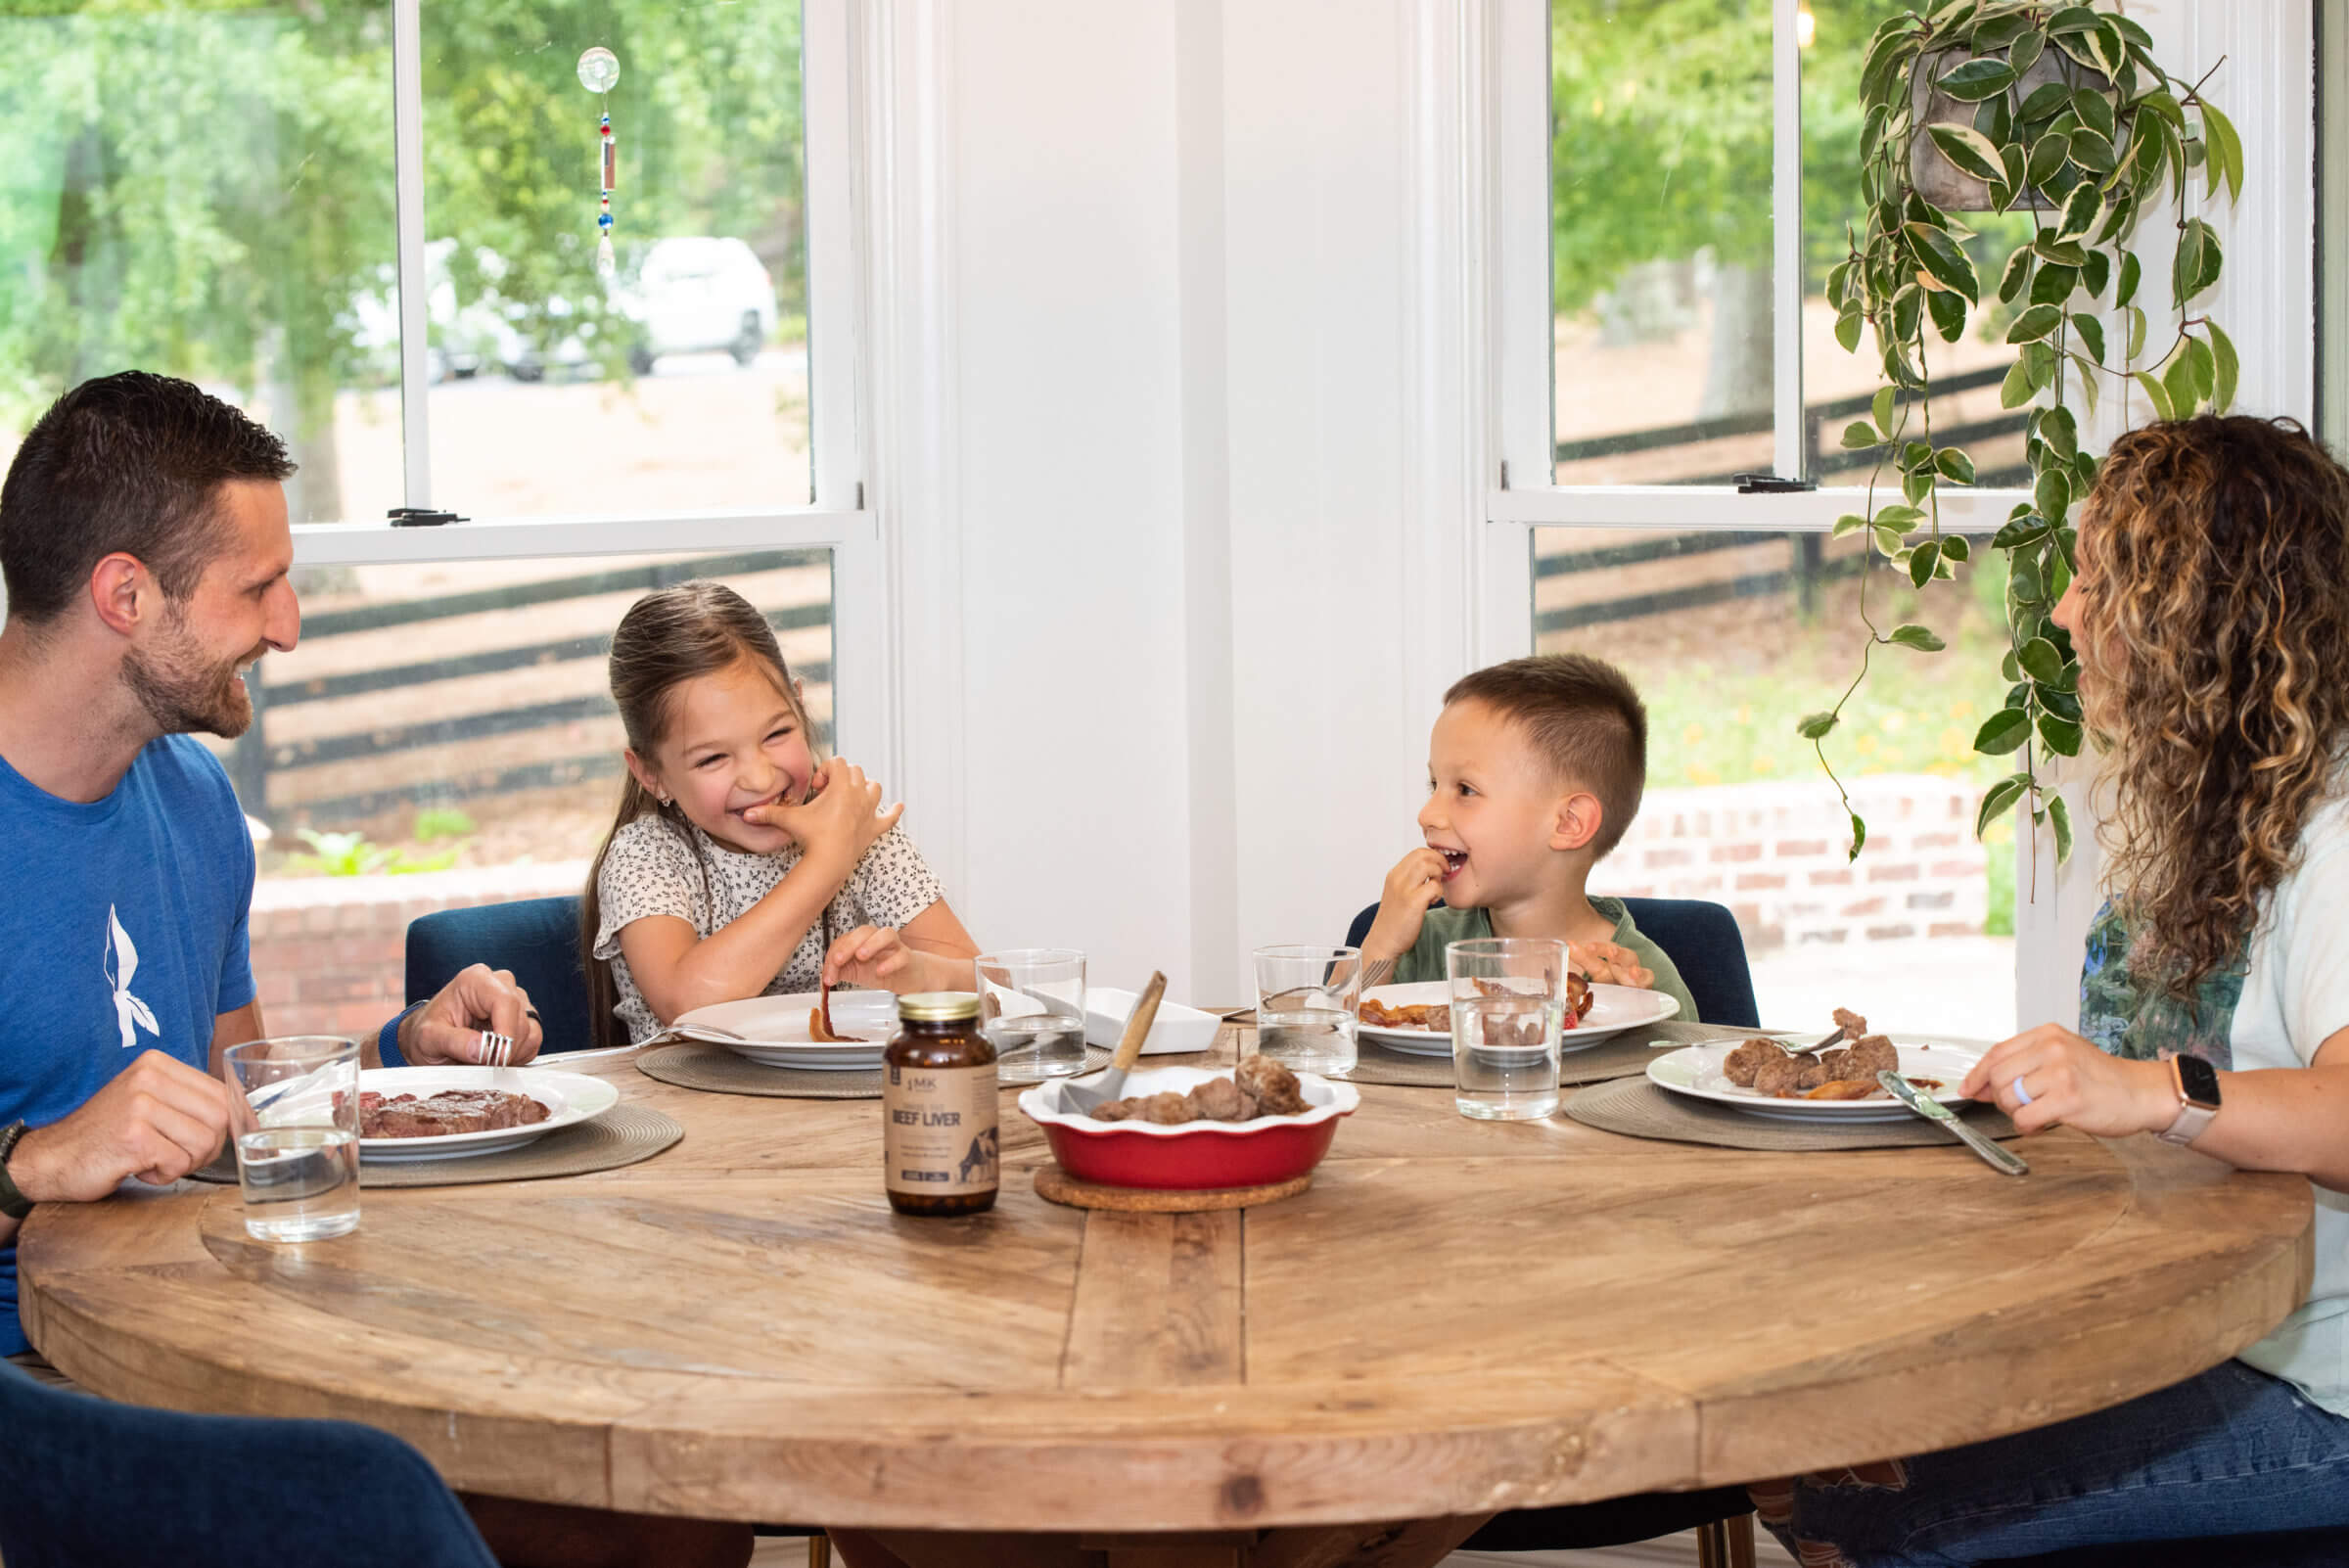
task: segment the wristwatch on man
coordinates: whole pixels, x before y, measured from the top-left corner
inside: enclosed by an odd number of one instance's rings
[[[2208,1128],[2220,1109],[2221,1095],[2217,1072],[2208,1061],[2195,1055],[2181,1054],[2170,1057],[2168,1063],[2181,1107],[2172,1124],[2157,1134],[2162,1140],[2182,1146],[2188,1145]]]
[[[7,1171],[8,1161],[26,1130],[25,1124],[19,1119],[0,1129],[0,1216],[13,1220],[22,1220],[30,1213],[34,1205],[17,1186]]]

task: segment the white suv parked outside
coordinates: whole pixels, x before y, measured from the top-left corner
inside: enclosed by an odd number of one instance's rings
[[[631,366],[642,375],[661,354],[725,349],[744,367],[752,363],[775,328],[775,293],[769,273],[743,239],[727,237],[675,237],[657,240],[648,252],[633,288],[619,292],[616,302],[638,326],[641,338],[631,350]]]

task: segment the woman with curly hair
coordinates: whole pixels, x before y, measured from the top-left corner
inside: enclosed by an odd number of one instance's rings
[[[2108,1410],[1986,1444],[1754,1488],[1760,1513],[1810,1568],[1974,1563],[2085,1545],[2284,1532],[2336,1532],[2349,1522],[2349,473],[2291,421],[2206,417],[2148,426],[2116,440],[2080,518],[2076,574],[2053,613],[2080,655],[2083,717],[2107,757],[2107,900],[2090,935],[2079,1029],[2036,1027],[1987,1052],[1962,1086],[2008,1113],[2025,1133],[2063,1124],[2098,1136],[2159,1135],[2245,1170],[2304,1174],[2315,1187],[2315,1269],[2307,1299],[2273,1334],[2213,1370]],[[2310,1541],[2314,1560],[2338,1561],[2342,1536]]]

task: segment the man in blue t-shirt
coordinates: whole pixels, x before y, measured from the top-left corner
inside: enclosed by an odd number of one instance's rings
[[[0,1354],[27,1350],[18,1319],[15,1233],[30,1202],[101,1200],[127,1178],[167,1184],[217,1155],[229,1129],[228,1091],[217,1074],[221,1049],[264,1034],[249,956],[248,914],[256,864],[245,818],[221,765],[189,734],[240,735],[253,717],[241,671],[268,650],[291,650],[300,627],[283,481],[293,469],[277,437],[185,382],[131,372],[86,383],[62,398],[28,433],[0,488],[0,567],[8,598],[0,637],[0,857],[9,888],[0,901]],[[525,1060],[540,1040],[528,998],[507,977],[476,965],[431,1002],[401,1015],[367,1054],[420,1064],[476,1060],[484,1028],[514,1037]]]

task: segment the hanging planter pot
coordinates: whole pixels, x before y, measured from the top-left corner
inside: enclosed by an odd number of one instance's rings
[[[1989,143],[1988,149],[1969,144],[1970,167],[1959,167],[1932,135],[1917,135],[1911,147],[1911,182],[1917,196],[1943,211],[2050,210],[2060,206],[2063,191],[2047,192],[2042,183],[2066,165],[2070,136],[2083,130],[2109,143],[2113,124],[2111,79],[2057,49],[2034,49],[2018,75],[2007,48],[1979,55],[1963,47],[1942,51],[1921,61],[1911,79],[1912,123],[1969,125]],[[2031,155],[2011,169],[1997,161],[1996,149],[2011,143],[2016,106],[2049,103],[2060,95],[2075,105],[2054,121],[2061,129],[2042,133],[2064,137],[2063,146],[2032,144]],[[2102,114],[2080,100],[2090,94],[2104,106]],[[2003,176],[1995,181],[1986,176],[1993,167]]]

